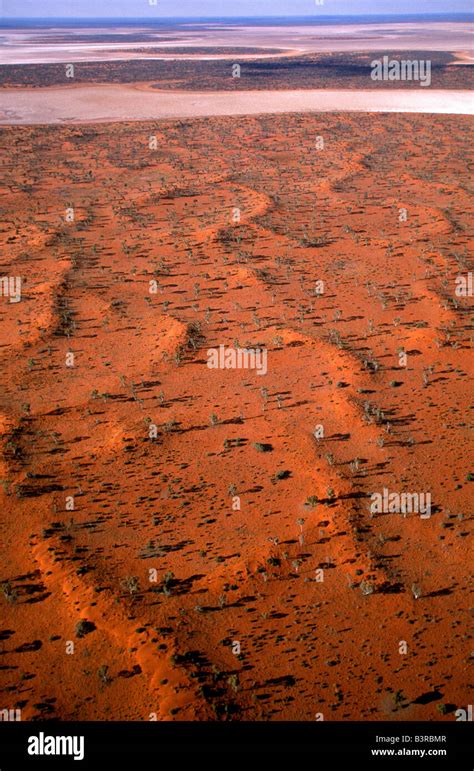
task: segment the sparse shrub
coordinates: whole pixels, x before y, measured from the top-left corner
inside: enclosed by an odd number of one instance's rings
[[[401,704],[405,701],[406,701],[406,697],[405,696],[401,690],[397,690],[392,696],[393,701],[395,705],[395,706],[399,706]]]
[[[75,633],[77,638],[82,638],[86,635],[94,631],[97,628],[93,622],[83,619],[76,624]]]
[[[413,583],[411,587],[411,591],[414,599],[418,599],[422,595],[422,591],[418,584],[414,583]]]
[[[136,595],[139,591],[139,581],[138,577],[134,576],[130,576],[122,579],[121,584],[122,588],[129,592],[130,595]]]
[[[374,585],[370,582],[365,580],[361,582],[359,587],[361,592],[364,596],[370,595],[370,594],[374,593]]]
[[[4,596],[10,604],[15,604],[17,599],[17,590],[12,585],[10,581],[6,581],[0,585],[0,589]]]
[[[110,668],[106,665],[101,665],[98,670],[97,674],[102,683],[102,684],[107,685],[111,684],[112,680],[112,679],[108,673],[109,669]]]
[[[263,453],[267,452],[271,452],[273,449],[272,445],[267,443],[262,443],[258,442],[253,445],[258,452],[262,452]]]

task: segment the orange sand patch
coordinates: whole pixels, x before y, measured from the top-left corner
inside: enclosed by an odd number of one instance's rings
[[[321,711],[327,720],[453,720],[453,710],[468,703],[467,570],[472,525],[468,409],[472,381],[471,332],[472,299],[455,296],[455,278],[472,270],[466,171],[472,122],[467,116],[321,115],[300,114],[69,127],[9,127],[1,130],[6,187],[1,270],[25,278],[25,298],[15,306],[0,298],[2,349],[0,423],[2,458],[0,504],[4,552],[0,599],[4,618],[1,680],[5,708],[21,707],[24,721],[46,717],[112,720],[313,719]],[[370,511],[371,494],[384,488],[431,493],[432,517]],[[208,369],[207,351],[218,346],[266,349],[269,371]],[[73,206],[75,221],[65,222],[65,208]]]

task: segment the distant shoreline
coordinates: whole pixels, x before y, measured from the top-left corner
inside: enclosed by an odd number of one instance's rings
[[[194,24],[225,24],[230,26],[234,25],[249,24],[253,26],[291,26],[295,24],[311,26],[333,24],[366,24],[428,22],[474,23],[474,13],[441,14],[402,14],[333,15],[295,16],[254,16],[186,17],[76,17],[9,17],[0,21],[0,28],[10,28],[16,26],[28,27],[55,26],[99,26],[103,25],[126,26],[146,25],[163,26],[176,26]]]

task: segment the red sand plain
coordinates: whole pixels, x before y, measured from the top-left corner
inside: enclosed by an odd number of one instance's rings
[[[455,278],[469,271],[469,117],[347,114],[205,119],[75,127],[2,128],[2,273],[23,277],[22,302],[1,298],[1,529],[5,552],[2,568],[1,706],[22,708],[22,719],[183,720],[225,719],[382,720],[454,720],[454,710],[468,704],[468,575],[472,490],[468,420],[472,299],[455,297]],[[207,369],[206,350],[220,345],[268,348],[268,372]],[[432,492],[433,516],[370,513],[370,494],[383,490]],[[407,352],[407,367],[400,366],[399,351]],[[317,425],[324,426],[324,439],[313,436]],[[157,280],[158,292],[150,295],[149,280]],[[74,207],[74,222],[66,222],[67,208]],[[314,293],[321,279],[325,294]]]

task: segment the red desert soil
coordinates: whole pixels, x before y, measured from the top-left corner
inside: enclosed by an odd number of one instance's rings
[[[467,163],[472,120],[465,116],[343,115],[211,119],[74,127],[2,128],[2,275],[23,278],[21,303],[1,297],[1,536],[5,548],[1,576],[1,708],[21,707],[23,719],[256,719],[454,720],[453,710],[468,704],[468,534],[471,529],[472,467],[469,463],[468,381],[471,375],[472,300],[455,295],[455,278],[469,271]],[[220,345],[268,348],[268,372],[208,369],[207,350]],[[370,513],[370,495],[384,489],[432,494],[432,516]]]

